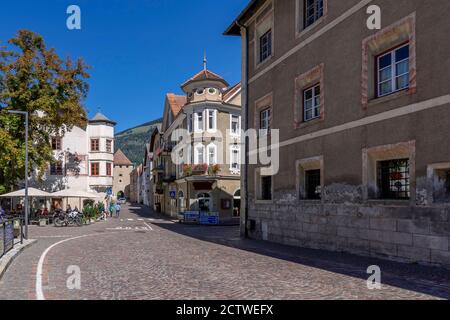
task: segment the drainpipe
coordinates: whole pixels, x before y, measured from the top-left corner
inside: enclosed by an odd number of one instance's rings
[[[245,133],[249,128],[249,114],[248,101],[249,103],[248,92],[249,61],[248,50],[249,48],[247,36],[248,32],[248,28],[237,21],[236,20],[236,24],[241,30],[243,57],[242,64],[242,90],[244,98],[243,101],[244,119],[243,124]],[[249,209],[248,198],[248,185],[249,149],[248,140],[246,134],[240,139],[244,141],[244,146],[245,150],[244,154],[243,179],[241,189],[244,195],[244,205],[240,207],[243,214],[244,226],[244,237],[247,238],[249,237],[248,226],[248,213]]]

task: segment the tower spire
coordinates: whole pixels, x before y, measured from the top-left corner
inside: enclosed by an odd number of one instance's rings
[[[206,49],[204,52],[204,57],[203,61],[204,71],[208,70],[207,69],[207,62]]]

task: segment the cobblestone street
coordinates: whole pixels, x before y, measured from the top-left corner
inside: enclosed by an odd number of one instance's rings
[[[326,252],[293,248],[251,240],[240,240],[237,227],[203,227],[178,224],[152,213],[146,208],[135,206],[125,206],[121,217],[79,228],[30,227],[31,238],[38,239],[37,243],[20,254],[11,265],[0,282],[0,299],[35,299],[41,290],[44,299],[277,299],[423,299],[450,298],[450,272],[442,269],[388,262],[380,260]],[[382,290],[368,290],[366,284],[366,270],[369,265],[380,265],[382,273]],[[81,271],[81,290],[68,290],[66,283],[68,266],[79,266]],[[43,259],[41,280],[36,278],[39,259]]]

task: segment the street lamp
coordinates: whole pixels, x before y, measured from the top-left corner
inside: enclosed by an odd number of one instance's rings
[[[23,111],[9,110],[7,111],[12,114],[16,114],[25,115],[25,216],[25,228],[24,235],[25,239],[28,239],[28,225],[29,207],[28,186],[28,120],[28,112]]]

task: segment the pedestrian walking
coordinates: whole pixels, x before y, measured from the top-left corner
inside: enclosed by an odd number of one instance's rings
[[[115,207],[116,211],[116,217],[119,218],[121,209],[121,207],[119,203],[117,203]]]
[[[109,210],[110,212],[110,217],[112,218],[116,213],[116,208],[115,203],[111,202]]]

